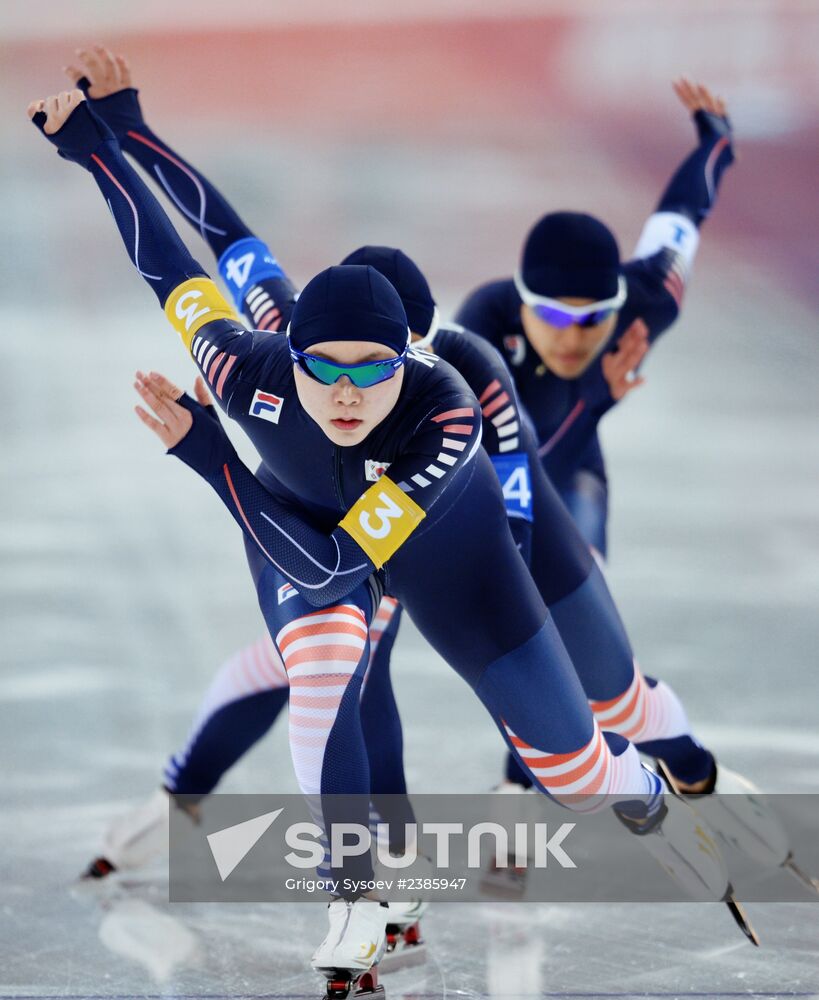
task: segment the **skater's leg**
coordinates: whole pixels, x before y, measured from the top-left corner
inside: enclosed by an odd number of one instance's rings
[[[179,794],[203,796],[210,793],[228,769],[256,743],[271,728],[287,701],[289,692],[287,676],[282,661],[269,636],[265,635],[237,652],[222,665],[207,691],[185,748],[171,757],[164,772],[164,784],[169,791]]]
[[[707,779],[713,770],[713,756],[696,741],[681,703],[669,685],[641,676],[625,628],[601,570],[593,558],[547,477],[535,475],[532,482],[534,517],[531,570],[539,590],[549,608],[601,728],[621,734],[646,754],[663,757],[674,775],[686,783]]]
[[[371,779],[370,828],[374,843],[396,855],[402,855],[414,848],[416,819],[406,788],[403,760],[403,742],[401,722],[391,683],[390,664],[392,651],[398,631],[402,610],[397,601],[389,597],[384,597],[370,629],[371,656],[361,699],[362,723],[367,747]],[[391,900],[389,905],[388,950],[392,951],[415,947],[421,942],[419,920],[429,904],[420,891],[416,897],[398,902]],[[434,876],[429,859],[419,857],[414,866],[412,874]],[[412,840],[406,839],[409,830]]]
[[[210,793],[228,769],[268,732],[288,700],[288,679],[280,656],[269,635],[265,634],[255,642],[238,651],[221,666],[205,695],[186,746],[170,758],[164,772],[164,786],[172,793],[203,796]],[[390,694],[388,667],[389,654],[398,626],[398,620],[391,624],[392,611],[398,603],[385,596],[370,629],[370,664],[376,657],[380,641],[386,630],[389,649],[384,650],[387,661],[387,688]],[[392,699],[393,711],[381,724],[397,723],[397,743],[399,755],[401,748],[400,722]],[[403,773],[400,769],[400,787],[396,784],[395,791],[403,791]],[[366,711],[367,698],[362,698],[362,712]],[[394,740],[384,741],[386,746],[396,745]],[[377,760],[383,757],[383,746]]]
[[[265,636],[228,659],[218,671],[206,693],[185,748],[170,758],[164,771],[163,784],[152,796],[109,824],[104,834],[99,856],[89,865],[85,876],[99,878],[114,870],[138,868],[167,852],[168,815],[176,795],[186,795],[185,801],[177,803],[195,820],[197,812],[189,796],[200,798],[210,793],[227,770],[268,731],[288,699],[287,679],[281,660],[269,638]]]
[[[371,651],[370,666],[365,680],[361,704],[362,722],[370,768],[371,796],[371,826],[374,836],[378,823],[387,823],[390,834],[389,849],[395,853],[402,853],[406,848],[404,833],[406,825],[415,823],[415,816],[408,796],[404,771],[402,726],[391,682],[390,667],[391,656],[400,623],[402,609],[394,599],[385,596],[370,630]]]
[[[643,753],[666,760],[673,774],[685,783],[703,781],[712,773],[714,761],[713,755],[695,739],[683,705],[673,690],[664,682],[643,676],[635,660],[623,625],[600,568],[594,563],[586,580],[573,593],[548,605],[575,666],[596,718],[602,729],[623,735]]]
[[[88,867],[87,875],[98,878],[118,869],[139,867],[167,851],[169,796],[185,795],[184,808],[193,815],[191,797],[200,798],[210,793],[228,770],[270,729],[288,700],[289,686],[283,663],[269,635],[265,634],[255,642],[238,651],[221,666],[206,692],[186,746],[169,760],[164,773],[164,788],[110,824],[105,833],[99,855]],[[370,629],[371,650],[377,649],[379,641],[390,621],[390,610],[397,603],[386,597]],[[397,822],[396,830],[404,828]]]
[[[391,656],[401,619],[401,608],[394,599],[385,596],[370,630],[370,662],[363,689],[361,703],[361,719],[369,758],[371,791],[373,795],[388,794],[404,794],[406,790],[403,765],[403,739],[401,722],[391,682],[390,669]]]
[[[531,788],[533,783],[530,777],[521,767],[518,763],[515,755],[511,751],[507,753],[504,774],[504,781],[509,784],[519,785],[525,789]]]
[[[317,609],[297,593],[280,604],[276,594],[287,581],[249,545],[245,545],[263,616],[285,667],[289,683],[289,732],[291,753],[297,780],[316,822],[324,829],[325,847],[331,842],[334,823],[355,823],[366,829],[369,821],[369,767],[360,714],[360,695],[369,657],[369,622],[375,616],[374,595],[367,583],[360,585],[342,602]],[[340,895],[361,895],[344,887],[344,880],[372,880],[372,866],[369,854],[347,858],[342,868],[332,866],[329,858],[319,869],[319,876],[338,880]]]
[[[605,795],[635,795],[628,812],[640,816],[650,815],[659,807],[661,786],[657,778],[642,766],[635,748],[619,735],[602,733],[588,706],[584,694],[553,622],[548,618],[539,631],[526,643],[486,667],[476,687],[477,693],[499,726],[519,765],[540,790],[548,792],[569,808],[585,811],[603,807]]]
[[[534,583],[513,543],[494,492],[501,493],[495,476],[489,484],[478,467],[478,473],[467,488],[469,507],[483,530],[478,540],[469,524],[454,525],[446,540],[453,553],[450,559],[440,552],[441,538],[436,539],[437,553],[421,537],[390,573],[390,590],[402,601],[420,631],[476,691],[521,764],[541,790],[560,795],[626,793],[638,799],[644,815],[658,805],[659,779],[641,766],[635,749],[622,740],[603,740],[567,651]],[[440,569],[432,585],[422,588],[413,585],[422,565],[434,562]],[[448,612],[444,620],[439,612],[444,599]]]
[[[607,555],[608,488],[604,479],[587,469],[579,469],[573,475],[570,481],[560,487],[560,495],[574,522],[588,546],[596,552],[605,560]]]

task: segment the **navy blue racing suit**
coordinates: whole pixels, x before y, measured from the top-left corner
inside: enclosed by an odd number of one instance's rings
[[[528,341],[521,320],[521,299],[511,278],[481,285],[467,297],[455,316],[459,323],[484,338],[501,353],[513,377],[522,404],[536,431],[539,458],[588,542],[605,557],[607,550],[606,526],[608,509],[608,492],[605,465],[597,432],[598,422],[615,403],[602,372],[602,358],[635,319],[640,318],[647,324],[650,345],[677,319],[686,282],[698,244],[699,227],[714,205],[721,176],[733,160],[730,126],[726,118],[698,111],[694,117],[700,143],[674,173],[653,215],[646,222],[633,258],[622,266],[628,294],[608,344],[588,369],[577,379],[564,379],[549,371]]]
[[[552,613],[588,697],[609,728],[633,738],[642,751],[664,757],[680,779],[695,782],[708,774],[713,758],[692,739],[682,708],[669,688],[646,677],[645,700],[665,701],[664,711],[647,712],[643,724],[631,722],[627,712],[621,725],[608,706],[642,680],[623,626],[604,579],[539,462],[537,441],[521,412],[514,384],[497,349],[456,324],[445,324],[435,333],[433,351],[459,371],[481,404],[483,447],[491,457],[503,489],[512,535],[531,570],[541,596]],[[124,147],[150,175],[157,178],[183,216],[201,233],[219,259],[219,270],[251,329],[285,329],[297,291],[267,246],[255,236],[211,182],[147,127],[134,90],[127,90],[92,104],[96,111],[113,127]],[[236,758],[241,739],[225,737],[226,725],[216,718],[212,729],[198,727],[184,755],[187,771],[172,763],[173,782],[209,791]],[[362,712],[373,719],[379,714],[377,692],[389,690],[389,658],[401,613],[398,607],[388,630],[390,640],[378,642],[363,695]],[[401,762],[400,725],[391,692],[381,709],[381,733],[397,734],[394,749],[371,733],[370,767],[381,775],[388,773],[384,761]],[[240,726],[249,746],[265,732],[283,705],[263,688],[257,698],[266,705],[267,726],[254,724],[260,714],[250,698],[242,706],[252,725]],[[525,784],[527,780],[510,755],[506,775]],[[402,768],[395,766],[394,782],[404,790]],[[226,715],[235,722],[236,707],[228,703]],[[376,783],[383,792],[389,783],[383,777]],[[382,720],[394,715],[394,725]],[[232,694],[238,685],[225,685]],[[648,228],[664,221],[659,216]]]
[[[134,265],[152,289],[225,412],[245,429],[263,462],[258,478],[242,464],[217,421],[189,400],[194,425],[174,451],[212,485],[244,533],[262,612],[288,672],[291,686],[291,746],[299,782],[307,795],[320,797],[325,828],[354,817],[367,826],[368,762],[361,725],[359,692],[366,663],[367,629],[384,587],[404,605],[425,638],[477,693],[521,766],[538,787],[577,807],[577,794],[602,795],[612,789],[633,796],[643,814],[659,809],[659,781],[640,765],[635,748],[619,735],[601,734],[560,636],[509,531],[503,495],[490,459],[480,447],[481,413],[477,400],[459,374],[445,362],[410,350],[396,407],[360,444],[342,449],[333,444],[300,406],[286,338],[278,332],[247,330],[175,233],[165,214],[125,160],[113,134],[84,102],[50,139],[62,155],[88,168],[108,203]],[[368,856],[346,862],[344,877],[372,877]],[[338,811],[332,793],[361,793],[365,804]],[[295,682],[303,719],[294,728],[292,707]],[[33,121],[42,129],[46,116],[38,113]],[[283,587],[298,591],[282,600]],[[382,473],[373,482],[372,461]],[[469,751],[453,745],[453,755]]]

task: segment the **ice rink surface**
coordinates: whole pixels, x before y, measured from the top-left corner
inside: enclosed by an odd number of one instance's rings
[[[0,202],[9,235],[3,249],[4,403],[0,417],[5,474],[0,532],[4,661],[0,682],[2,805],[0,816],[0,1000],[10,997],[124,998],[319,997],[321,989],[306,960],[326,928],[321,906],[169,904],[162,867],[93,888],[77,882],[108,820],[157,786],[165,756],[182,742],[202,691],[224,657],[259,633],[260,621],[237,530],[208,489],[162,452],[132,415],[131,372],[150,366],[189,384],[193,372],[152,298],[132,273],[99,195],[77,168],[62,163],[17,119],[34,86],[47,88],[57,51],[25,40],[8,43],[2,110],[12,116]],[[670,682],[684,699],[697,733],[722,759],[769,791],[819,791],[816,660],[819,595],[819,366],[816,353],[815,228],[816,137],[806,122],[815,109],[787,73],[758,75],[788,54],[784,30],[773,57],[749,47],[712,68],[728,100],[736,86],[749,133],[703,241],[682,317],[645,366],[648,383],[607,419],[603,430],[612,487],[610,578],[643,669]],[[219,105],[217,83],[204,83],[195,115],[168,111],[146,80],[156,129],[214,178],[300,283],[362,242],[399,243],[423,265],[446,315],[477,282],[511,272],[526,225],[548,208],[584,207],[611,221],[626,253],[693,133],[667,90],[652,98],[642,120],[634,86],[588,116],[548,92],[540,126],[522,78],[517,115],[455,124],[442,112],[428,136],[409,110],[407,131],[316,129],[272,116],[264,126]],[[819,903],[749,906],[764,947],[751,949],[720,905],[487,904],[436,906],[424,920],[428,962],[383,977],[389,998],[819,996]],[[409,786],[418,792],[485,791],[502,773],[501,743],[472,694],[406,623],[397,643],[393,673],[404,724]],[[224,781],[224,791],[296,791],[283,721]],[[487,87],[479,54],[468,42],[455,70]],[[686,66],[654,58],[647,72],[651,88]],[[816,22],[808,4],[784,4],[809,38]],[[145,72],[153,67],[145,34],[134,44]],[[575,28],[588,41],[597,29],[591,22]],[[210,267],[208,252],[191,239],[195,253]],[[621,48],[638,44],[623,30]]]

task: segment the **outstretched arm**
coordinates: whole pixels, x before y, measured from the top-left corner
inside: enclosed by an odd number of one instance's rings
[[[705,220],[715,203],[722,174],[734,161],[732,128],[724,101],[702,84],[694,84],[684,78],[674,83],[675,93],[693,118],[700,144],[683,162],[673,176],[660,200],[657,211],[677,212],[688,217],[698,226]]]
[[[162,440],[169,452],[196,471],[212,486],[243,531],[263,556],[296,586],[308,602],[321,606],[341,598],[366,579],[375,569],[373,562],[340,526],[330,535],[318,531],[276,500],[241,461],[219,422],[203,382],[197,379],[194,401],[161,375],[137,373],[135,387],[151,413],[141,405],[136,407],[137,416]]]
[[[241,311],[253,329],[275,330],[286,326],[297,291],[265,243],[257,237],[238,215],[226,198],[205,176],[153,132],[145,121],[128,62],[123,55],[115,55],[102,46],[97,45],[87,49],[77,50],[77,63],[65,68],[73,83],[84,91],[94,113],[108,125],[119,140],[121,148],[158,182],[180,213],[207,242],[218,261],[219,271],[229,290],[237,309]]]
[[[113,133],[92,111],[81,92],[76,90],[31,103],[28,112],[34,123],[64,158],[74,161],[90,171],[107,202],[134,266],[156,295],[165,312],[223,405],[228,405],[233,384],[261,334],[249,334],[202,267],[192,258],[157,201],[125,159]]]
[[[83,166],[92,174],[114,217],[132,263],[154,292],[163,307],[174,288],[191,278],[206,277],[206,272],[191,256],[173,228],[159,205],[125,161],[115,137],[109,128],[91,112],[88,104],[79,90],[61,93],[31,104],[28,113],[34,124],[57,149],[60,156]]]
[[[723,172],[734,162],[732,130],[725,103],[705,86],[682,79],[673,84],[676,95],[693,118],[699,141],[698,145],[677,168],[661,197],[654,214],[647,220],[635,251],[635,258],[647,258],[666,248],[679,255],[679,298],[685,278],[694,258],[698,243],[698,229],[714,206]]]
[[[422,418],[405,454],[390,467],[395,480],[385,475],[364,493],[329,535],[317,530],[270,493],[242,463],[211,408],[202,384],[197,385],[197,403],[160,375],[138,373],[135,387],[156,416],[137,406],[137,414],[174,454],[210,483],[245,534],[269,563],[287,576],[309,602],[319,607],[342,598],[390,559],[427,517],[430,525],[449,505],[436,503],[452,487],[465,482],[461,475],[480,445],[480,425],[474,401],[459,393],[444,398]]]

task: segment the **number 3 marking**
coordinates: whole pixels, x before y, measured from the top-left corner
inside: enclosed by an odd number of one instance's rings
[[[359,517],[359,522],[363,530],[371,537],[377,539],[385,538],[393,528],[390,521],[401,517],[403,513],[402,509],[389,497],[384,492],[380,492],[378,498],[386,505],[382,507],[376,507],[372,515],[366,511],[362,511]],[[380,524],[374,527],[371,517],[378,517]]]
[[[177,318],[185,321],[185,327],[186,331],[190,330],[192,324],[198,319],[210,311],[210,306],[205,306],[197,312],[196,309],[196,301],[203,295],[202,291],[193,289],[182,294],[177,301],[175,310]],[[185,305],[186,300],[192,299],[189,305]]]

